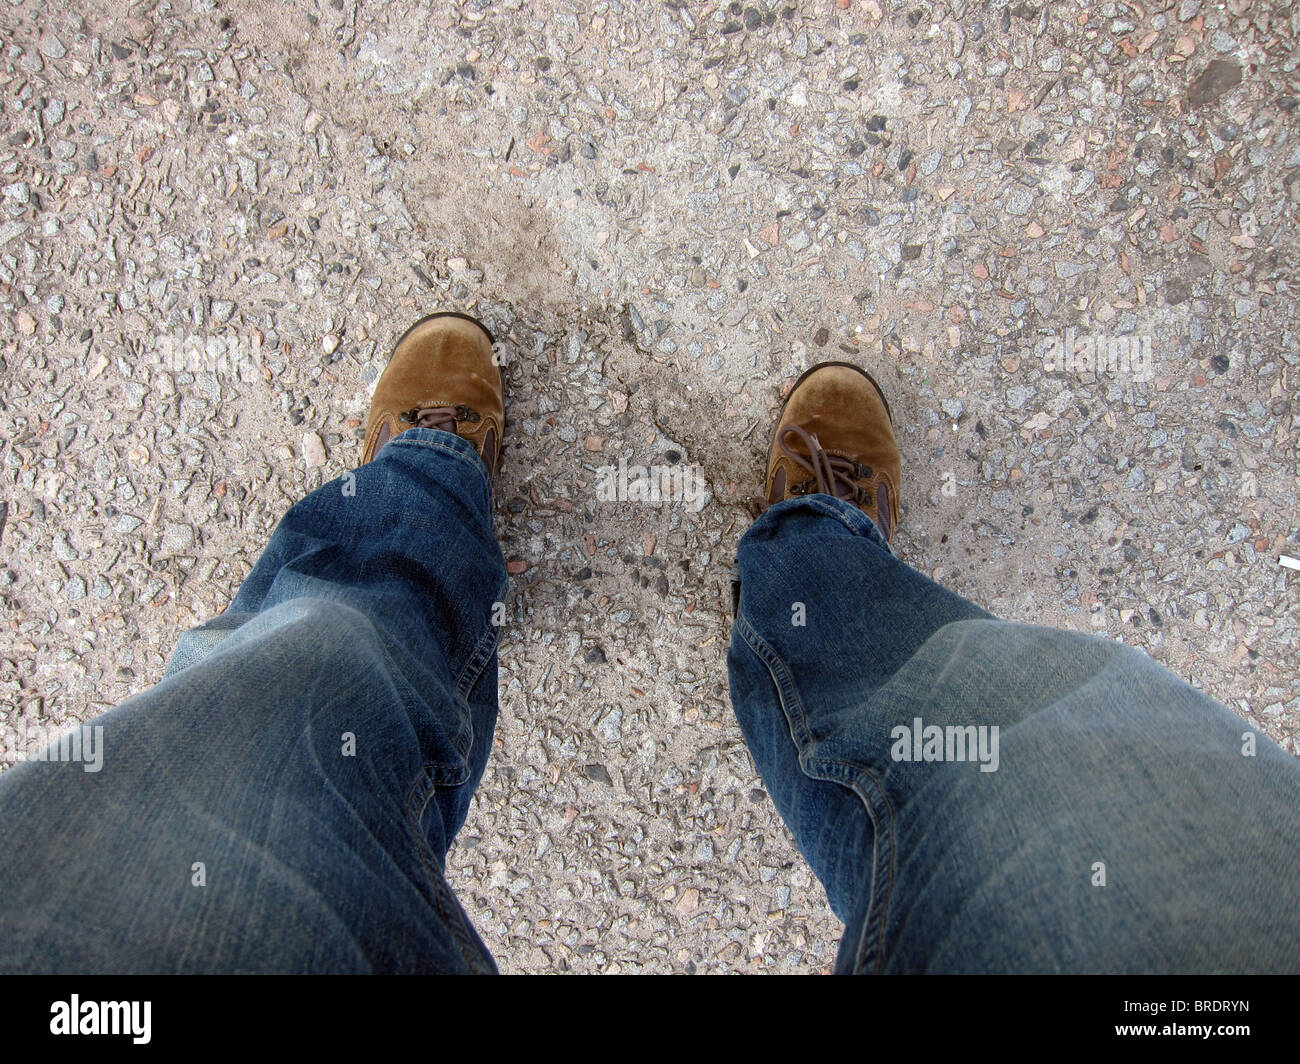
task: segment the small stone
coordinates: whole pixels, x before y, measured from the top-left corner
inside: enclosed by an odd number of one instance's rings
[[[1086,263],[1078,264],[1059,260],[1053,267],[1058,278],[1066,280],[1087,272],[1097,269],[1096,263]]]
[[[1037,392],[1034,388],[1027,386],[1016,386],[1009,389],[1007,393],[1007,404],[1010,409],[1017,410],[1021,409]]]
[[[326,454],[323,442],[316,432],[308,432],[302,436],[302,454],[306,468],[315,469],[324,466],[326,459]]]
[[[0,225],[0,247],[4,247],[10,241],[18,235],[27,232],[27,222],[23,221],[5,221],[4,225]]]
[[[336,334],[328,333],[322,337],[321,346],[326,354],[332,354],[337,350],[340,345],[340,339]]]
[[[612,780],[605,766],[598,763],[584,765],[583,774],[590,780],[612,786]]]
[[[1020,186],[1014,190],[1005,208],[1007,213],[1018,216],[1028,214],[1033,204],[1034,193],[1030,189]]]
[[[53,546],[54,552],[57,558],[62,561],[67,562],[76,560],[78,554],[68,541],[66,533],[61,533],[54,538]]]
[[[511,559],[506,562],[507,572],[512,575],[517,575],[526,571],[529,567],[529,562],[522,559]]]
[[[40,50],[47,58],[54,59],[61,59],[66,53],[66,48],[57,36],[49,35],[42,38],[40,45]]]
[[[36,322],[32,315],[24,310],[20,310],[15,316],[15,323],[18,330],[23,336],[30,336],[34,334],[36,327]]]
[[[178,522],[168,522],[164,528],[160,549],[161,553],[168,555],[177,555],[187,553],[193,548],[195,541],[195,531],[190,525]]]
[[[1211,44],[1219,53],[1229,53],[1235,51],[1238,47],[1238,42],[1222,29],[1215,31],[1211,39]]]
[[[1214,102],[1241,82],[1242,74],[1240,64],[1227,60],[1216,59],[1210,62],[1200,76],[1193,82],[1188,91],[1188,104],[1192,109]]]

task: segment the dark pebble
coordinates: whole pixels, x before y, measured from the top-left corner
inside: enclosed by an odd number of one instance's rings
[[[608,785],[612,785],[612,780],[605,766],[598,763],[586,765],[583,770],[584,775],[590,780]]]
[[[1232,61],[1216,59],[1210,62],[1189,88],[1187,97],[1189,106],[1195,108],[1214,102],[1241,83],[1242,73],[1240,65]]]

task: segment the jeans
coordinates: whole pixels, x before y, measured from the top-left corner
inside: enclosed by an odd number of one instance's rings
[[[1001,622],[898,562],[864,513],[817,494],[772,506],[741,539],[734,591],[738,607],[729,662],[734,709],[766,786],[845,926],[840,971],[1226,971],[1294,968],[1300,955],[1296,760],[1134,649],[1095,638]],[[91,722],[103,728],[101,771],[70,760],[25,761],[0,776],[0,972],[493,972],[496,965],[444,879],[444,860],[488,759],[497,713],[497,620],[508,589],[503,557],[493,536],[491,483],[472,445],[451,434],[416,427],[396,438],[375,461],[321,488],[290,509],[226,613],[183,635],[162,682]],[[967,727],[947,748],[923,741],[932,731]]]

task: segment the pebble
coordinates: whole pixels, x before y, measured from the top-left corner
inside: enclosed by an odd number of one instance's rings
[[[1097,269],[1097,264],[1093,262],[1079,263],[1074,263],[1066,261],[1059,261],[1055,263],[1054,270],[1058,278],[1066,280]]]
[[[164,555],[178,555],[190,553],[193,549],[196,539],[195,530],[191,525],[181,522],[169,522],[165,524],[160,546],[160,552]]]
[[[314,432],[303,433],[301,443],[303,460],[307,469],[317,469],[323,467],[326,463],[326,453],[324,444],[319,435]]]
[[[1034,194],[1032,190],[1022,187],[1017,187],[1012,193],[1004,209],[1010,214],[1019,216],[1028,214],[1032,208],[1034,199]]]

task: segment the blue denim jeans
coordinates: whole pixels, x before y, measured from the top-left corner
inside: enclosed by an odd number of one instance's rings
[[[1093,636],[1000,621],[898,561],[863,512],[827,495],[781,502],[764,513],[741,539],[733,597],[739,600],[729,660],[732,702],[765,785],[846,928],[836,966],[843,972],[1248,972],[1300,969],[1300,763],[1219,704],[1172,675],[1135,648]],[[918,739],[933,727],[944,735],[929,751]]]
[[[57,760],[20,763],[0,777],[0,972],[489,972],[496,966],[444,879],[443,861],[485,767],[497,715],[495,613],[507,587],[486,472],[469,443],[437,430],[409,429],[372,463],[316,491],[290,510],[226,613],[184,635],[162,682],[102,716],[102,769]],[[1244,723],[1134,651],[1102,640],[999,622],[896,561],[862,512],[822,495],[773,506],[743,537],[738,556],[737,615],[729,668],[735,711],[772,797],[845,924],[840,970],[1259,970],[1297,965],[1297,763],[1261,735],[1243,757]],[[927,727],[998,726],[997,757],[971,733],[966,759],[928,760]],[[916,743],[895,737],[898,727],[915,727]]]

